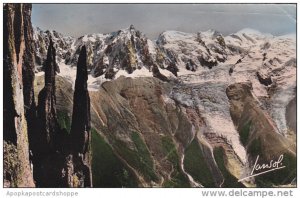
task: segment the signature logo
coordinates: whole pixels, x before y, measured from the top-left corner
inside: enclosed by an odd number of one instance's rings
[[[284,156],[282,155],[281,154],[277,160],[272,160],[268,163],[258,164],[259,156],[259,154],[256,159],[255,163],[251,172],[249,176],[243,178],[238,180],[238,182],[240,182],[249,178],[264,174],[270,172],[284,168],[286,167],[282,165],[283,158]]]

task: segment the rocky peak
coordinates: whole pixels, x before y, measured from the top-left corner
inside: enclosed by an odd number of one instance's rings
[[[38,65],[41,65],[40,61],[46,58],[46,50],[43,49],[49,44],[48,38],[50,34],[57,51],[57,62],[60,64],[66,64],[72,67],[75,67],[80,53],[81,46],[85,44],[87,52],[87,64],[88,72],[92,74],[94,77],[103,76],[108,79],[113,79],[118,71],[124,72],[124,70],[129,74],[133,73],[136,70],[141,69],[144,65],[149,71],[152,66],[153,62],[158,62],[161,69],[163,58],[156,54],[157,48],[154,43],[147,38],[142,32],[134,28],[134,26],[130,26],[130,27],[106,34],[87,34],[73,40],[67,37],[53,31],[43,31],[38,28],[35,28],[35,40],[37,40],[36,51],[37,56],[36,61]],[[159,57],[160,61],[156,61]]]
[[[212,38],[216,38],[218,36],[222,36],[222,34],[218,31],[214,29],[210,29],[204,33],[207,33],[205,34],[211,35]]]
[[[45,86],[47,85],[51,85],[54,89],[53,91],[55,91],[55,77],[57,72],[59,73],[59,68],[56,62],[56,51],[53,45],[53,43],[51,38],[50,36],[50,41],[47,53],[47,58],[45,62]]]
[[[131,33],[135,33],[135,29],[134,25],[131,24],[129,28],[129,29]]]
[[[178,71],[183,70],[197,71],[204,67],[211,68],[226,60],[228,55],[224,39],[221,34],[216,31],[209,30],[205,32],[199,32],[195,34],[176,31],[168,31],[161,33],[157,41],[158,48],[165,54],[165,64],[168,70],[175,74],[174,69],[176,65]]]
[[[64,62],[66,58],[68,50],[70,50],[71,46],[75,39],[73,37],[69,36],[64,36],[60,33],[54,30],[48,30],[44,31],[42,30],[38,27],[33,27],[33,37],[35,41],[35,62],[38,67],[36,68],[39,70],[43,69],[41,67],[47,57],[47,46],[49,46],[50,40],[50,36],[53,43],[53,45],[56,49],[57,54],[56,58],[58,62]]]

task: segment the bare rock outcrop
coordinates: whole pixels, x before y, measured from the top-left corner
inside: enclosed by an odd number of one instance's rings
[[[266,86],[268,86],[272,84],[272,80],[271,76],[266,76],[260,73],[261,72],[256,72],[257,77],[260,83]]]
[[[4,70],[4,84],[3,86],[5,95],[4,96],[3,110],[4,116],[3,120],[4,126],[3,130],[4,142],[4,187],[33,187],[35,186],[30,165],[29,156],[29,152],[27,123],[25,118],[23,90],[25,86],[23,83],[23,77],[22,66],[24,62],[26,64],[28,50],[25,42],[28,38],[27,35],[28,21],[27,14],[31,12],[31,6],[24,4],[5,4],[3,16],[4,17],[3,44],[4,42],[3,53],[4,60],[3,64]],[[27,74],[25,70],[25,77]]]

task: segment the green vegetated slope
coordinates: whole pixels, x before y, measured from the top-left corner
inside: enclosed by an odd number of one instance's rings
[[[240,135],[240,139],[243,145],[246,145],[248,138],[249,140],[250,130],[251,122],[247,122],[243,127],[241,130]]]
[[[172,172],[170,180],[165,181],[163,185],[165,187],[190,187],[188,179],[185,176],[180,168],[180,161],[179,156],[177,152],[176,145],[175,147],[173,140],[169,137],[165,136],[161,138],[161,141],[164,152],[164,154],[168,160],[172,163],[173,167],[173,172]]]
[[[57,117],[58,123],[61,129],[65,129],[68,133],[70,133],[71,127],[71,115],[68,115],[70,114],[66,111],[57,111]]]
[[[291,140],[279,133],[274,122],[270,118],[267,111],[263,110],[257,103],[251,93],[251,86],[243,83],[237,83],[229,86],[227,89],[227,94],[230,100],[230,106],[231,115],[240,135],[240,139],[242,143],[246,148],[248,155],[248,160],[251,167],[253,167],[258,156],[259,156],[257,164],[261,165],[264,164],[270,164],[271,161],[274,162],[283,154],[283,160],[278,166],[286,166],[284,168],[266,173],[255,177],[255,182],[258,187],[272,187],[290,184],[296,176],[296,147]],[[253,174],[259,173],[271,169],[257,170]]]
[[[117,158],[112,149],[110,145],[105,142],[103,138],[99,135],[95,129],[92,129],[92,163],[93,183],[94,187],[137,187],[137,183],[135,178],[131,171],[126,168],[121,161]]]
[[[186,171],[196,180],[201,183],[204,187],[216,187],[213,177],[209,169],[205,159],[203,153],[201,146],[198,144],[197,140],[194,139],[191,143],[187,148],[185,152],[184,166]]]
[[[115,141],[114,146],[119,154],[125,159],[127,163],[131,165],[133,167],[146,178],[146,180],[158,181],[158,178],[155,172],[154,168],[153,161],[151,158],[149,151],[147,147],[137,132],[132,132],[131,138],[134,143],[136,150],[133,150],[127,147],[124,143],[120,141]]]
[[[135,177],[131,172],[121,161],[115,154],[112,149],[110,145],[106,143],[102,136],[98,134],[98,133],[93,127],[92,130],[92,167],[93,183],[93,187],[118,187],[116,188],[125,187],[139,187]],[[60,127],[68,132],[70,131],[70,118],[67,112],[58,111],[58,120]]]
[[[259,187],[265,188],[278,186],[286,184],[290,184],[296,176],[297,174],[297,159],[293,156],[289,154],[283,154],[283,160],[281,164],[281,165],[286,167],[284,168],[260,175],[255,177],[255,180],[258,188]]]
[[[297,164],[296,156],[293,144],[285,137],[275,131],[272,126],[265,117],[263,113],[256,109],[256,115],[258,111],[258,116],[254,117],[250,109],[249,112],[245,111],[243,115],[245,119],[251,120],[251,122],[246,122],[246,124],[240,124],[241,128],[240,133],[241,142],[246,146],[247,151],[249,155],[249,159],[253,167],[257,156],[259,156],[258,164],[270,164],[271,161],[275,162],[283,154],[283,160],[278,166],[286,166],[284,168],[266,173],[255,177],[257,187],[272,187],[282,185],[290,184],[296,176]],[[270,169],[255,171],[254,174],[263,171]]]
[[[283,155],[283,159],[281,163],[277,165],[281,167],[286,167],[281,169],[280,169],[263,174],[255,177],[255,179],[257,187],[271,187],[289,184],[293,181],[294,178],[296,178],[297,172],[297,159],[295,155],[288,150],[287,149],[289,148],[283,148],[282,151],[272,157],[273,162],[277,161],[279,159],[280,155]],[[271,160],[266,160],[264,152],[267,152],[267,150],[264,150],[264,146],[262,142],[263,140],[259,138],[256,138],[250,143],[248,147],[248,151],[252,157],[254,161],[258,155],[259,159],[257,164],[270,164]],[[266,169],[264,170],[255,171],[254,174],[257,173],[270,169]],[[273,147],[269,147],[270,150]]]
[[[215,147],[213,152],[215,160],[220,170],[221,171],[224,178],[224,182],[222,185],[222,187],[233,188],[240,188],[245,187],[242,183],[238,182],[238,179],[233,176],[227,169],[225,165],[225,161],[224,158],[225,152],[223,148],[221,147],[217,147],[216,149]]]
[[[141,186],[190,187],[189,180],[181,169],[181,158],[177,146],[188,141],[191,133],[183,130],[191,128],[181,112],[177,111],[176,107],[169,106],[165,109],[163,102],[160,98],[164,91],[161,84],[149,78],[144,78],[140,80],[119,79],[111,83],[105,89],[90,94],[91,100],[92,129],[92,166],[94,187],[136,187]],[[234,120],[240,134],[241,141],[251,156],[252,161],[256,155],[261,154],[264,158],[264,150],[269,149],[278,152],[285,148],[286,141],[277,141],[280,137],[267,132],[268,128],[258,133],[252,131],[266,123],[262,113],[255,117],[251,107],[248,111],[233,109],[233,114],[240,110],[240,120]],[[216,187],[215,176],[212,172],[204,155],[202,146],[194,139],[190,144],[186,146],[184,162],[185,171],[205,187]],[[61,105],[57,105],[57,114],[60,127],[69,133],[71,123],[73,90],[69,82],[58,76],[56,94]],[[256,178],[257,187],[265,187],[284,184],[292,180],[296,173],[296,157],[291,153],[285,151],[283,163],[286,168]],[[219,147],[214,149],[213,156],[225,180],[221,187],[244,187],[225,167],[226,158],[223,148]],[[36,83],[37,91],[41,88],[43,77],[37,77]],[[177,128],[176,137],[169,132]],[[143,108],[142,112],[135,109],[137,105]],[[277,147],[272,146],[271,142],[279,142]],[[160,123],[154,125],[150,123]],[[121,138],[117,137],[121,134]]]
[[[126,164],[135,170],[135,174],[138,178],[139,182],[139,186],[166,187],[190,187],[189,182],[187,177],[181,169],[179,148],[192,138],[192,126],[184,116],[183,112],[174,104],[166,104],[162,97],[165,91],[165,84],[154,78],[140,78],[136,79],[124,78],[119,78],[116,80],[104,83],[99,91],[91,93],[92,106],[95,110],[97,116],[93,123],[103,123],[98,125],[97,129],[101,130],[101,132],[108,140],[111,147]]]

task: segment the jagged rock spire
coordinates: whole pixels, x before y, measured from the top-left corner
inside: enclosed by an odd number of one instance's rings
[[[89,94],[87,88],[87,81],[88,77],[87,70],[87,62],[86,47],[82,46],[80,54],[78,60],[77,69],[76,82],[75,80],[74,102],[72,120],[71,133],[73,145],[73,149],[77,152],[84,154],[87,152],[90,136],[90,101]]]
[[[56,73],[59,73],[59,68],[56,62],[56,51],[53,45],[52,39],[51,36],[49,40],[50,40],[48,49],[47,54],[47,58],[45,64],[45,85],[50,84],[54,87],[54,92],[55,90],[55,79]]]
[[[87,87],[87,81],[88,77],[87,68],[87,56],[86,47],[82,45],[80,54],[78,60],[74,94],[73,105],[73,110],[71,130],[72,151],[73,155],[73,163],[75,166],[74,172],[77,177],[81,178],[80,187],[92,187],[91,162],[91,154],[89,149],[91,140],[90,125],[90,99]]]
[[[57,122],[57,118],[55,104],[56,106],[55,85],[55,78],[56,74],[59,70],[58,66],[55,59],[56,55],[55,49],[53,45],[52,39],[50,37],[50,41],[47,54],[47,58],[44,65],[45,67],[45,86],[39,94],[38,107],[38,116],[40,120],[40,123],[42,135],[46,142],[45,141],[46,150],[53,148],[55,143],[55,138],[57,131],[58,126]]]
[[[135,29],[134,25],[132,24],[131,24],[129,29],[134,31]]]

